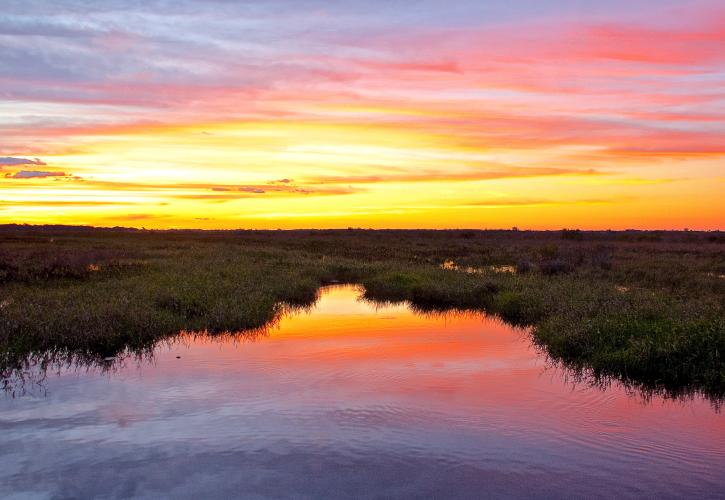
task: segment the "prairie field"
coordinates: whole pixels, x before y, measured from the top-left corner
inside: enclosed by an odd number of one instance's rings
[[[674,396],[698,392],[718,401],[725,393],[725,234],[718,232],[577,231],[376,230],[216,231],[93,229],[80,227],[11,225],[0,228],[0,345],[3,376],[15,372],[31,361],[61,355],[101,360],[128,349],[142,351],[160,340],[187,330],[209,334],[240,333],[265,327],[290,309],[313,305],[321,285],[335,283],[362,284],[365,298],[381,302],[407,301],[418,311],[472,310],[494,315],[513,325],[528,327],[533,342],[546,352],[551,360],[598,384],[614,379],[639,388]]]

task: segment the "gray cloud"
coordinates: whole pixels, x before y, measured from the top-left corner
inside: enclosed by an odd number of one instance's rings
[[[261,188],[252,186],[243,186],[238,188],[239,191],[243,192],[259,194],[264,194],[265,190]]]
[[[7,174],[6,178],[23,179],[39,178],[56,177],[65,177],[68,175],[64,172],[50,171],[42,171],[22,170],[12,174]]]
[[[15,157],[0,157],[0,166],[6,166],[29,165],[45,165],[45,163],[37,158],[32,159]]]

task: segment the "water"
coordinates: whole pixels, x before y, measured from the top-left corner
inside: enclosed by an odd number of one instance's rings
[[[0,396],[0,498],[350,498],[613,497],[692,498],[725,497],[725,417],[705,401],[672,402],[655,398],[647,402],[615,385],[605,390],[572,383],[561,369],[548,367],[544,357],[531,346],[526,333],[479,315],[420,316],[401,305],[380,307],[357,300],[360,291],[353,287],[330,287],[312,311],[285,317],[265,335],[215,338],[187,335],[156,347],[153,358],[112,362],[107,370],[79,365],[62,368],[18,397]]]

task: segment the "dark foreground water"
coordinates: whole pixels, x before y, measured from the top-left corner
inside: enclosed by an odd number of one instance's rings
[[[25,396],[0,396],[0,498],[455,498],[522,497],[612,498],[616,497],[687,498],[725,497],[725,417],[699,398],[685,403],[654,399],[646,403],[616,386],[604,390],[571,383],[562,370],[546,367],[545,359],[532,348],[525,333],[478,315],[419,316],[402,306],[378,307],[356,300],[359,293],[354,287],[327,288],[313,311],[283,318],[277,328],[262,336],[213,338],[185,335],[155,348],[153,359],[109,361],[107,369],[77,365],[50,374],[40,384],[27,383]]]

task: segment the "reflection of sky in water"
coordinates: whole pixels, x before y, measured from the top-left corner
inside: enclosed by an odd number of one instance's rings
[[[344,287],[329,290],[312,313],[285,318],[277,329],[256,341],[187,339],[157,348],[153,362],[126,361],[126,366],[108,375],[76,368],[48,378],[46,394],[0,399],[0,495],[51,497],[132,496],[155,498],[162,494],[179,497],[311,497],[450,495],[476,498],[487,495],[536,496],[715,496],[725,488],[725,418],[700,399],[686,404],[657,400],[646,405],[615,387],[604,391],[565,383],[559,370],[545,370],[543,360],[535,355],[523,334],[493,320],[474,316],[425,317],[412,314],[403,306],[377,307],[356,300],[356,289]]]

